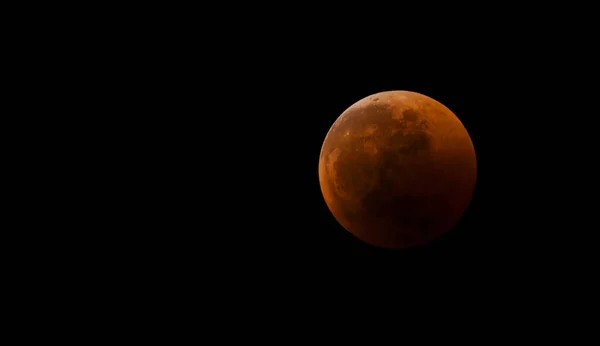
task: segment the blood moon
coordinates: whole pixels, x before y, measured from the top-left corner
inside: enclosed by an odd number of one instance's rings
[[[427,96],[409,91],[387,91],[368,96],[353,104],[340,115],[328,132],[321,149],[319,164],[319,177],[321,189],[326,203],[336,219],[347,231],[367,243],[384,248],[404,248],[428,243],[455,226],[468,207],[475,188],[477,169],[475,150],[468,132],[455,114],[442,104]]]

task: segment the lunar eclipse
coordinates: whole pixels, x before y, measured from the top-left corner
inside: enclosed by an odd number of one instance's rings
[[[351,105],[334,122],[326,136],[321,149],[318,172],[321,189],[326,204],[337,221],[348,231],[361,240],[377,247],[398,249],[427,244],[453,228],[467,209],[472,198],[477,176],[477,164],[474,146],[467,131],[457,116],[445,106],[430,97],[411,91],[387,91],[368,96]]]

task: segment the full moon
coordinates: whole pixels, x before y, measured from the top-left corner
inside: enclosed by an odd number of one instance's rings
[[[425,95],[408,91],[386,91],[366,97],[353,104],[340,115],[327,133],[321,150],[318,169],[320,185],[325,202],[335,218],[345,229],[364,242],[383,248],[405,248],[429,243],[455,226],[469,206],[475,187],[477,172],[477,165],[474,147],[468,132],[455,114],[439,102]]]

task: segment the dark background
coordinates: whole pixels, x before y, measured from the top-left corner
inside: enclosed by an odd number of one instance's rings
[[[37,278],[32,296],[63,304],[51,291],[54,287],[75,301],[79,309],[96,314],[90,300],[109,310],[109,319],[124,318],[127,329],[139,314],[158,321],[183,319],[196,330],[201,320],[224,322],[225,335],[245,335],[229,322],[238,317],[257,334],[263,331],[252,324],[264,314],[280,324],[303,330],[306,325],[286,320],[325,317],[328,329],[334,319],[320,313],[336,299],[354,319],[349,326],[359,326],[376,314],[355,314],[361,307],[378,306],[394,316],[414,316],[403,308],[414,302],[429,320],[436,315],[422,304],[443,301],[455,303],[450,320],[466,323],[461,317],[468,301],[484,312],[469,315],[503,330],[488,335],[505,335],[505,323],[479,317],[501,316],[520,317],[527,331],[536,319],[522,312],[528,309],[543,314],[560,306],[591,307],[582,295],[595,277],[597,193],[596,60],[584,27],[595,21],[570,17],[577,25],[566,24],[564,6],[558,16],[506,6],[505,12],[464,9],[467,21],[441,9],[395,10],[373,5],[352,16],[307,9],[306,14],[294,9],[283,14],[252,6],[256,15],[237,7],[224,11],[152,8],[109,9],[110,15],[79,13],[65,21],[41,12],[52,23],[33,29],[32,40],[18,40],[35,51],[24,53],[26,66],[16,72],[32,70],[34,78],[20,78],[43,96],[28,94],[22,105],[37,105],[42,109],[26,112],[24,129],[38,128],[46,137],[23,159],[34,163],[27,180],[16,188],[32,185],[34,192],[21,194],[43,211],[27,209],[19,222],[39,221],[41,225],[17,233],[25,235],[24,249],[10,261],[31,260],[34,270],[43,270],[48,278],[21,269],[23,276]],[[348,106],[367,95],[386,90],[412,90],[432,97],[452,109],[469,131],[478,157],[478,179],[474,199],[459,225],[428,246],[397,251],[379,249],[360,242],[338,225],[322,199],[317,172],[320,147],[330,126]],[[273,323],[262,323],[271,334]],[[580,315],[560,313],[562,319]]]

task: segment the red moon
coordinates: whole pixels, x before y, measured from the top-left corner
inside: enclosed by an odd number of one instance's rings
[[[368,96],[353,104],[340,115],[328,132],[322,146],[319,162],[319,180],[324,200],[335,218],[345,229],[364,242],[383,248],[405,248],[428,243],[454,227],[468,208],[474,192],[477,174],[477,165],[474,147],[468,132],[454,113],[437,101],[425,95],[408,91],[387,91]]]

